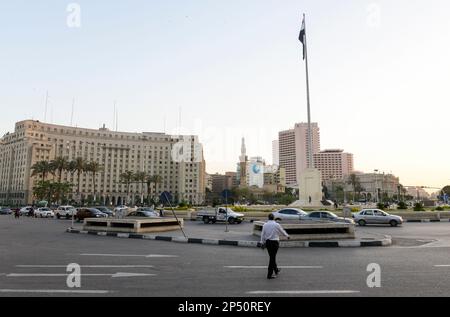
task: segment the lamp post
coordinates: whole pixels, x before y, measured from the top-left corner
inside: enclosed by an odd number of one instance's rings
[[[377,204],[380,203],[380,200],[378,186],[378,174],[379,170],[377,169],[374,170],[375,174],[375,192],[376,194]]]

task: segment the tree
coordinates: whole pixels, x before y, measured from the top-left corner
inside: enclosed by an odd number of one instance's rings
[[[146,173],[144,172],[136,172],[134,175],[134,181],[140,184],[141,190],[140,196],[141,202],[142,204],[143,202],[143,188],[146,181]]]
[[[121,183],[126,185],[127,195],[127,201],[129,198],[130,186],[134,179],[134,173],[128,170],[118,176],[120,177],[120,181]],[[128,201],[127,202],[128,204]]]
[[[358,176],[355,174],[353,173],[349,175],[347,182],[347,184],[351,184],[353,189],[353,198],[355,201],[355,197],[356,195],[357,189],[361,188],[361,192],[362,190],[362,189]]]
[[[58,202],[62,198],[71,191],[72,184],[48,181],[39,181],[33,189],[33,193],[35,197],[39,200],[46,200],[50,204],[54,202]]]
[[[162,177],[159,175],[153,175],[147,174],[145,178],[145,182],[147,186],[147,201],[149,205],[152,198],[152,184],[155,184],[155,191],[156,189],[157,184],[163,183],[162,182]]]
[[[62,179],[62,175],[63,171],[68,169],[69,167],[69,162],[67,158],[63,157],[58,157],[51,161],[50,164],[53,171],[58,173],[58,182],[61,183]]]
[[[78,202],[81,203],[80,187],[81,183],[81,177],[82,173],[86,171],[86,168],[87,164],[86,160],[80,157],[79,157],[69,163],[69,170],[73,173],[77,173],[77,190]]]
[[[334,187],[334,192],[336,199],[337,200],[343,202],[344,200],[344,186],[342,185],[338,185]]]
[[[47,161],[38,161],[40,162],[36,162],[31,168],[32,170],[32,174],[31,176],[33,177],[40,174],[42,182],[43,181],[45,181],[48,174],[49,173],[52,171],[52,167],[50,163]]]
[[[443,192],[450,196],[450,185],[448,185],[446,186],[442,189]]]
[[[93,186],[93,197],[94,203],[96,200],[96,177],[99,172],[103,171],[103,166],[99,163],[95,161],[90,161],[92,162],[87,163],[84,170],[92,174]]]

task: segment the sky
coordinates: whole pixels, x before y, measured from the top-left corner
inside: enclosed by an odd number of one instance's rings
[[[72,125],[97,129],[103,124],[113,129],[115,100],[118,108],[118,129],[124,131],[198,134],[204,147],[208,173],[234,171],[239,157],[241,137],[246,137],[248,156],[261,156],[272,162],[272,142],[281,130],[292,128],[296,122],[306,122],[305,66],[301,56],[301,44],[298,40],[302,12],[306,14],[311,93],[312,120],[320,125],[322,149],[337,148],[353,153],[357,170],[367,172],[379,171],[396,174],[404,185],[438,187],[450,184],[448,125],[450,118],[450,20],[447,16],[450,6],[447,0],[388,0],[384,1],[346,0],[282,0],[141,0],[114,1],[94,0],[64,1],[60,0],[12,1],[0,0],[0,135],[13,130],[15,121],[33,119],[70,126],[73,99],[75,103]],[[47,111],[45,116],[45,97],[48,90],[49,96]]]

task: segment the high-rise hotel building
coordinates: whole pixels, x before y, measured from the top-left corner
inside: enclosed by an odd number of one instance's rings
[[[158,197],[162,191],[170,192],[175,201],[185,200],[193,204],[202,204],[205,197],[205,164],[202,147],[197,136],[172,136],[161,133],[131,133],[110,131],[104,127],[97,130],[57,125],[30,120],[15,123],[15,132],[7,134],[0,139],[0,204],[30,204],[34,201],[33,188],[40,176],[31,177],[31,168],[36,162],[44,160],[50,161],[58,157],[64,157],[71,161],[80,156],[88,161],[95,161],[103,165],[103,170],[96,175],[96,197],[101,199],[105,204],[118,204],[131,201],[136,202],[134,198],[146,193],[145,185],[136,183],[131,185],[129,198],[127,196],[127,188],[120,180],[120,176],[124,171],[141,172],[161,176],[162,182],[155,187],[154,197]],[[80,185],[81,196],[85,199],[93,193],[93,181],[91,173],[82,173]],[[62,176],[62,181],[74,184],[71,199],[77,199],[77,175],[65,171]],[[49,175],[49,180],[54,176]]]
[[[279,150],[279,166],[286,169],[286,182],[288,186],[293,186],[298,185],[301,173],[309,166],[309,153],[308,144],[309,142],[308,123],[297,123],[293,129],[279,132],[278,148]],[[320,131],[318,123],[311,123],[313,155],[320,152]]]

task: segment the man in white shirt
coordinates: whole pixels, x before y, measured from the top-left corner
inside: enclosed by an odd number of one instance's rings
[[[276,257],[279,247],[279,239],[280,241],[279,235],[281,234],[290,239],[290,236],[286,232],[281,226],[281,225],[274,221],[274,217],[272,213],[269,216],[269,221],[263,226],[261,238],[261,244],[265,244],[267,248],[269,254],[270,260],[268,268],[268,272],[267,277],[268,279],[272,279],[276,277],[280,273],[280,269],[278,269],[276,261]],[[276,276],[273,276],[274,271]]]

